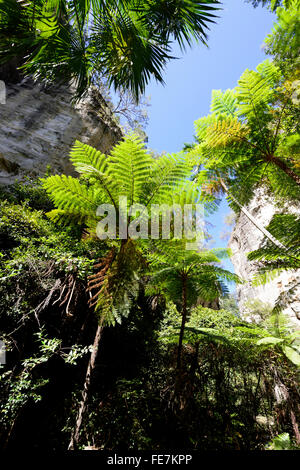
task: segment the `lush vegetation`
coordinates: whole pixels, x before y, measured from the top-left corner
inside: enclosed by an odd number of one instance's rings
[[[151,77],[163,83],[163,69],[171,58],[171,43],[176,40],[183,49],[195,40],[206,43],[208,24],[214,21],[219,4],[217,0],[171,2],[140,0],[124,1],[112,0],[108,2],[103,0],[83,1],[51,0],[46,1],[40,0],[29,1],[1,0],[0,5],[0,26],[1,30],[0,43],[0,61],[7,61],[8,56],[17,57],[27,73],[34,75],[38,79],[67,83],[72,79],[76,85],[75,99],[81,97],[87,89],[92,80],[103,76],[117,89],[121,88],[130,90],[137,100],[145,88]]]
[[[293,331],[282,313],[299,280],[278,299],[274,308],[255,302],[249,305],[257,321],[245,322],[226,284],[244,281],[222,267],[222,260],[230,255],[227,249],[209,249],[205,229],[201,240],[187,249],[190,237],[179,238],[174,215],[188,205],[194,210],[200,202],[208,213],[216,209],[221,194],[225,192],[237,216],[242,210],[265,235],[263,246],[247,256],[260,262],[256,282],[265,282],[277,272],[300,269],[300,218],[284,210],[286,204],[298,204],[300,199],[299,64],[295,50],[299,49],[299,2],[285,2],[276,2],[278,22],[266,40],[266,48],[275,60],[262,62],[255,71],[246,69],[234,90],[213,90],[210,114],[195,121],[196,141],[177,154],[155,156],[135,134],[128,135],[106,155],[77,140],[69,157],[79,177],[50,174],[0,189],[0,303],[1,337],[7,348],[8,364],[0,369],[0,444],[4,448],[59,450],[72,448],[161,450],[165,449],[230,450],[298,449],[300,445],[298,372],[300,364],[299,335]],[[175,38],[182,48],[194,38],[205,42],[205,23],[211,20],[218,2],[181,2],[177,9],[177,2],[141,2],[114,2],[110,10],[105,2],[0,2],[1,49],[10,48],[27,72],[51,81],[77,79],[76,97],[80,97],[100,72],[115,86],[129,88],[136,98],[142,93],[151,74],[162,81],[161,71],[169,57],[169,42]],[[282,201],[283,213],[275,215],[268,227],[261,227],[245,207],[261,183],[275,200]],[[142,237],[150,227],[149,219],[157,217],[158,228],[163,229],[163,214],[156,213],[156,205],[174,206],[169,236]],[[108,238],[99,226],[100,215],[96,208],[103,204],[114,209],[117,219]]]

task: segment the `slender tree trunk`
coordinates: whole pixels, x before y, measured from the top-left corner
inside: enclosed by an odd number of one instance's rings
[[[78,445],[81,427],[83,419],[87,406],[88,396],[91,383],[91,379],[93,371],[94,370],[97,356],[103,328],[102,324],[99,324],[97,328],[96,334],[94,339],[93,348],[89,361],[86,373],[84,385],[82,393],[82,400],[81,400],[77,415],[75,426],[72,432],[71,439],[67,450],[74,450]]]
[[[183,340],[184,332],[187,316],[187,291],[186,280],[186,276],[184,273],[182,276],[182,319],[180,331],[179,341],[178,345],[177,362],[177,369],[179,370],[181,366],[181,357]]]
[[[87,407],[89,391],[90,388],[93,371],[95,367],[100,342],[103,329],[103,324],[104,318],[102,317],[99,325],[98,325],[94,340],[93,347],[90,357],[86,373],[85,380],[82,392],[82,397],[77,414],[75,426],[72,432],[68,450],[74,450],[78,445],[83,418]],[[116,254],[115,247],[108,253],[109,254],[94,266],[101,269],[95,275],[90,276],[87,291],[90,292],[91,297],[89,301],[90,307],[96,304],[101,290],[98,289],[103,286],[104,279],[115,258]],[[93,289],[97,289],[97,292],[93,297],[91,293]],[[122,239],[121,250],[123,245],[123,241]]]
[[[300,434],[298,424],[296,420],[295,414],[294,413],[292,409],[290,412],[290,414],[291,420],[295,436],[295,438],[297,445],[300,445]]]
[[[220,177],[220,182],[222,187],[224,190],[228,195],[238,206],[244,214],[261,232],[274,244],[278,247],[286,251],[287,251],[286,247],[278,240],[255,219],[247,209],[242,206],[239,202],[230,192],[223,179],[221,178]]]
[[[193,382],[194,380],[194,379],[198,363],[198,357],[199,351],[200,341],[197,341],[195,345],[195,353],[194,353],[191,365],[190,372],[192,380]]]

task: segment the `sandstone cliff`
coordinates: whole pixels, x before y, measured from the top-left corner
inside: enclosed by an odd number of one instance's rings
[[[281,292],[287,291],[292,284],[295,278],[300,280],[300,271],[294,272],[290,271],[282,273],[280,276],[264,285],[254,286],[251,283],[253,276],[256,272],[258,267],[257,263],[248,261],[247,256],[248,252],[258,249],[262,244],[264,236],[242,212],[238,219],[229,241],[229,246],[232,251],[232,261],[236,272],[247,284],[237,286],[237,296],[240,309],[246,318],[249,318],[249,312],[247,305],[249,301],[256,300],[269,304],[273,307],[276,300]],[[257,189],[255,196],[247,208],[252,215],[256,218],[259,223],[266,227],[275,213],[280,212],[281,208],[275,204],[271,197],[266,194],[265,190],[262,187]],[[293,326],[300,328],[300,287],[291,295],[289,306],[284,312],[288,317]],[[288,207],[291,212],[299,212],[299,208],[291,206]]]
[[[47,88],[28,79],[24,79],[19,83],[6,83],[6,104],[0,104],[0,184],[10,184],[24,174],[43,175],[49,164],[54,171],[68,173],[72,171],[69,161],[69,150],[76,139],[93,146],[105,153],[109,151],[114,144],[121,139],[122,133],[104,99],[95,87],[91,87],[86,97],[78,104],[73,106],[71,102],[72,94],[70,89],[54,87]]]

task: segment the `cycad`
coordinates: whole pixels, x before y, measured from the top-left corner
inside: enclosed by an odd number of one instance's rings
[[[176,304],[180,311],[182,317],[179,338],[177,358],[177,368],[180,369],[181,363],[182,346],[186,322],[189,314],[190,308],[199,301],[212,301],[224,294],[227,290],[223,281],[236,282],[240,282],[239,278],[234,274],[217,266],[221,262],[220,257],[228,255],[226,250],[194,251],[190,250],[186,250],[182,240],[180,241],[171,241],[156,249],[153,253],[148,256],[152,270],[151,283],[154,287],[154,290],[158,290],[163,293]]]

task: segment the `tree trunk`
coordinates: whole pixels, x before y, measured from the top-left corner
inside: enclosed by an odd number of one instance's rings
[[[197,341],[195,345],[195,352],[193,356],[191,365],[190,372],[192,383],[194,380],[194,379],[196,371],[198,364],[198,357],[199,351],[200,341]]]
[[[296,442],[299,447],[300,444],[300,434],[299,429],[294,412],[291,409],[290,414],[291,420],[295,437]]]
[[[227,194],[238,206],[245,215],[262,233],[274,244],[281,249],[287,251],[286,247],[278,240],[256,220],[247,209],[242,206],[239,202],[229,191],[223,179],[221,178],[220,177],[220,182],[222,187]]]
[[[96,360],[100,342],[103,329],[102,324],[99,324],[96,333],[93,345],[93,349],[91,353],[86,373],[84,385],[82,393],[82,398],[77,415],[75,426],[72,432],[71,439],[67,450],[74,450],[78,445],[81,427],[83,419],[87,406],[88,396],[91,383],[91,379],[93,371],[95,367]]]
[[[272,155],[266,160],[269,161],[275,165],[288,175],[296,184],[300,186],[300,176],[295,173],[290,167],[286,165],[286,163],[282,160]]]
[[[177,362],[177,369],[179,370],[181,366],[181,358],[183,339],[187,315],[187,300],[186,295],[187,297],[186,280],[186,276],[184,273],[182,276],[182,319],[180,331],[179,341],[178,345]]]

